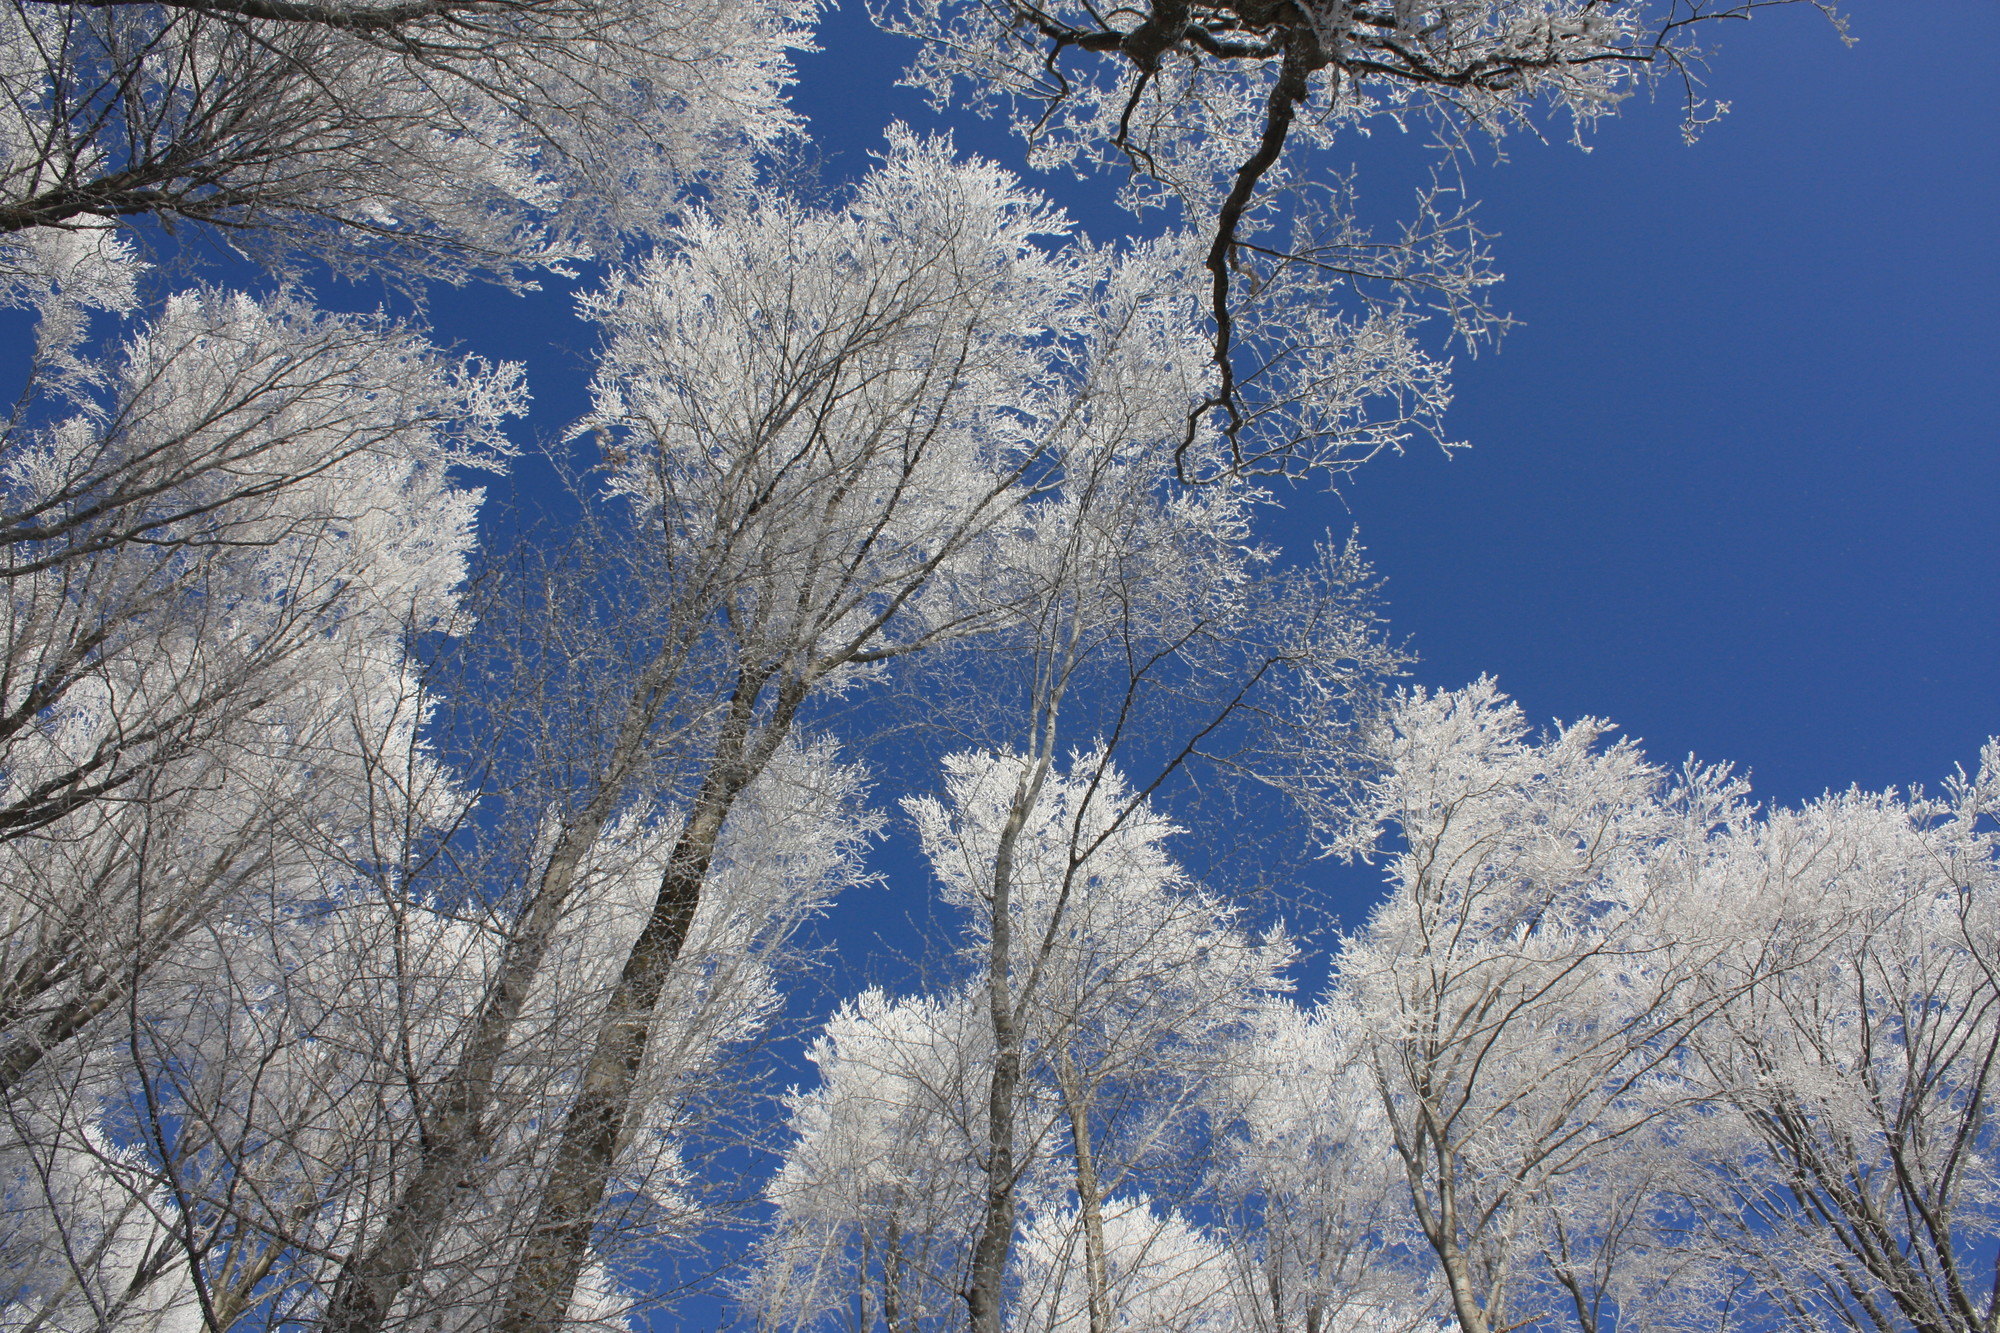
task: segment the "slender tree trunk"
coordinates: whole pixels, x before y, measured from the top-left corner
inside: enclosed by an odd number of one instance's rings
[[[668,975],[685,944],[722,829],[734,802],[760,773],[783,740],[815,677],[809,673],[786,680],[769,718],[758,728],[754,717],[758,699],[772,671],[760,668],[740,673],[723,729],[689,818],[669,858],[653,910],[628,956],[602,1017],[523,1253],[517,1264],[496,1333],[557,1333],[563,1324],[576,1283],[588,1259],[590,1235],[631,1113],[635,1090],[652,1033],[654,1015]]]
[[[1436,1255],[1461,1333],[1493,1333],[1485,1311],[1481,1304],[1460,1236],[1456,1191],[1456,1161],[1438,1117],[1433,1115],[1428,1079],[1420,1071],[1411,1078],[1417,1089],[1417,1125],[1396,1130],[1396,1151],[1402,1161],[1418,1226]],[[1429,1016],[1431,1031],[1437,1030],[1436,1014]],[[1390,1106],[1392,1125],[1395,1121],[1394,1106]],[[1435,1201],[1429,1196],[1434,1187]]]
[[[1110,1327],[1109,1277],[1103,1226],[1101,1191],[1095,1170],[1089,1125],[1089,1103],[1069,1052],[1065,1049],[1058,1056],[1058,1079],[1071,1128],[1080,1219],[1084,1231],[1090,1333],[1107,1333]]]
[[[855,1297],[855,1327],[858,1333],[873,1333],[874,1326],[871,1311],[872,1287],[867,1277],[871,1258],[871,1238],[864,1229],[861,1238],[862,1250]]]
[[[679,838],[654,908],[613,989],[556,1154],[525,1249],[514,1273],[506,1307],[496,1328],[514,1333],[561,1327],[587,1254],[590,1232],[609,1177],[651,1031],[651,1019],[670,967],[684,945],[727,807],[703,813]]]
[[[1459,1241],[1455,1185],[1451,1177],[1451,1165],[1442,1162],[1438,1187],[1440,1205],[1431,1241],[1438,1255],[1457,1320],[1463,1333],[1491,1333],[1489,1321],[1480,1303],[1463,1246]]]
[[[995,1042],[994,1066],[989,1086],[986,1178],[986,1196],[974,1245],[965,1297],[972,1333],[1001,1333],[1004,1283],[1014,1235],[1016,1210],[1015,1109],[1022,1072],[1022,1032],[1011,985],[1011,894],[1014,851],[1027,817],[1033,808],[1050,765],[1044,756],[1022,777],[996,845],[987,985],[989,1015]]]
[[[510,939],[456,1065],[420,1115],[422,1129],[416,1165],[373,1242],[349,1256],[339,1274],[322,1323],[323,1333],[378,1333],[399,1296],[421,1268],[488,1144],[493,1129],[487,1122],[499,1066],[585,858],[644,759],[648,737],[672,679],[679,645],[669,645],[647,668],[634,688],[616,743],[584,811],[558,837],[517,930]]]
[[[883,1259],[883,1303],[884,1321],[887,1333],[903,1333],[902,1316],[901,1268],[902,1260],[901,1231],[892,1216],[887,1228],[887,1244]]]
[[[1002,1325],[1002,1299],[1005,1271],[1011,1252],[1015,1218],[1013,1140],[1014,1121],[1013,1106],[1019,1084],[1021,1059],[1019,1049],[1004,1049],[996,1054],[988,1101],[989,1123],[986,1197],[974,1249],[969,1283],[965,1294],[972,1333],[998,1333]],[[1012,1020],[995,1024],[996,1035],[1005,1041],[1014,1038]]]

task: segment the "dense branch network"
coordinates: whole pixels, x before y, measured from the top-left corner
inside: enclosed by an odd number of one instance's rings
[[[1455,335],[1475,342],[1505,327],[1479,294],[1496,278],[1455,181],[1420,198],[1418,216],[1395,241],[1372,241],[1355,228],[1350,199],[1319,204],[1316,156],[1338,132],[1377,117],[1430,119],[1451,151],[1470,149],[1473,134],[1541,133],[1555,117],[1569,118],[1577,134],[1643,83],[1677,78],[1686,89],[1689,130],[1703,121],[1698,36],[1706,26],[1788,0],[1507,0],[1491,3],[1357,3],[1352,0],[1251,0],[1217,5],[1165,0],[1143,7],[889,0],[875,6],[881,23],[926,42],[908,77],[939,101],[960,100],[982,108],[1001,97],[1042,165],[1103,165],[1123,172],[1133,207],[1170,204],[1197,234],[1216,382],[1189,418],[1190,442],[1212,415],[1232,443],[1235,466],[1267,470],[1344,461],[1311,425],[1280,425],[1314,378],[1296,335],[1343,288],[1392,324],[1404,325],[1411,306],[1442,312]],[[1273,227],[1291,227],[1290,241],[1260,240]],[[1453,193],[1462,201],[1439,214],[1438,200]],[[1400,393],[1422,398],[1409,374]],[[1408,426],[1430,419],[1421,401]]]
[[[16,0],[0,18],[9,55],[0,108],[0,234],[148,216],[224,229],[233,243],[283,267],[300,248],[344,268],[412,279],[489,275],[520,284],[535,268],[559,268],[660,228],[703,182],[728,175],[796,130],[782,97],[789,48],[802,41],[805,13],[781,1],[664,7],[621,0],[429,0],[378,6],[259,0]]]

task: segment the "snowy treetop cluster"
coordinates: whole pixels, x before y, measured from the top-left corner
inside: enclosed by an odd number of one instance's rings
[[[820,14],[802,0],[13,0],[0,21],[0,299],[32,323],[0,463],[0,1328],[64,1333],[546,1333],[692,1326],[993,1333],[1642,1333],[1693,1330],[1991,1333],[2000,1317],[2000,1144],[1986,1098],[2000,1053],[2000,745],[1935,791],[1854,791],[1768,808],[1725,766],[1662,769],[1594,718],[1540,733],[1489,678],[1454,691],[1410,687],[1364,551],[1331,535],[1307,558],[1271,541],[1274,500],[1443,431],[1452,346],[1476,350],[1506,324],[1485,298],[1498,275],[1455,168],[1503,134],[1582,136],[1636,92],[1668,90],[1699,128],[1705,34],[1784,0],[1064,0],[885,0],[870,11],[938,105],[1005,114],[1034,166],[1113,175],[1133,232],[1093,241],[1023,176],[896,123],[860,180],[820,184],[789,91]],[[425,321],[427,284],[560,282],[594,332],[588,408],[524,463],[525,371],[446,346]],[[903,979],[815,1002],[810,933],[837,899],[911,876],[936,907]],[[1370,229],[1326,152],[1382,125],[1434,133],[1433,181],[1395,230]],[[1293,879],[1313,855],[1379,864],[1385,892],[1367,919],[1334,933]],[[495,513],[484,488],[527,464],[561,480],[544,516]],[[333,309],[354,277],[382,284],[376,313]]]

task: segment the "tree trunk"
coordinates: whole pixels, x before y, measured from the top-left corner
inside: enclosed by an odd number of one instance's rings
[[[884,1322],[887,1333],[903,1333],[901,1273],[902,1257],[901,1234],[900,1228],[892,1217],[887,1226],[887,1245],[883,1260],[883,1300]]]
[[[1436,1228],[1430,1238],[1440,1260],[1455,1314],[1462,1333],[1492,1333],[1485,1311],[1481,1305],[1463,1247],[1459,1240],[1455,1185],[1451,1177],[1451,1163],[1442,1163],[1438,1185],[1440,1204]]]
[[[734,802],[763,769],[784,738],[815,677],[807,672],[786,680],[769,718],[757,729],[754,710],[772,669],[758,668],[741,671],[723,728],[688,821],[670,856],[652,912],[632,948],[609,999],[581,1077],[579,1095],[567,1119],[525,1248],[517,1264],[496,1333],[559,1333],[588,1254],[590,1235],[631,1113],[633,1096],[651,1037],[654,1014],[669,971],[683,949],[721,831]]]
[[[1067,1049],[1058,1056],[1058,1079],[1071,1128],[1076,1170],[1076,1185],[1085,1243],[1090,1333],[1109,1333],[1110,1317],[1108,1264],[1103,1229],[1101,1192],[1095,1170],[1089,1125],[1089,1103]]]
[[[989,1015],[995,1042],[994,1066],[989,1089],[985,1201],[975,1241],[965,1297],[972,1333],[1001,1333],[1005,1276],[1015,1230],[1015,1106],[1022,1073],[1022,1034],[1010,982],[1011,946],[1011,894],[1014,851],[1027,816],[1032,810],[1050,766],[1045,756],[1021,780],[996,846],[987,982]]]
[[[560,1328],[587,1255],[591,1228],[617,1153],[633,1089],[649,1043],[652,1016],[670,968],[685,943],[727,806],[692,822],[677,842],[654,908],[615,985],[582,1077],[578,1099],[571,1109],[525,1250],[515,1270],[506,1307],[496,1328],[511,1333]]]
[[[339,1274],[322,1323],[323,1333],[378,1333],[403,1290],[420,1270],[487,1145],[493,1128],[486,1122],[499,1066],[584,860],[643,760],[648,736],[672,678],[677,645],[670,645],[648,666],[635,687],[616,742],[596,788],[581,814],[558,838],[517,931],[510,938],[458,1062],[429,1106],[419,1112],[422,1128],[415,1167],[374,1241],[347,1258]]]
[[[970,1280],[965,1294],[972,1333],[1000,1333],[1002,1322],[1002,1292],[1015,1224],[1013,1137],[1014,1122],[1013,1107],[1020,1080],[1020,1052],[1016,1049],[1005,1049],[996,1054],[988,1101],[989,1125],[986,1199],[973,1252]],[[995,1024],[996,1035],[1007,1041],[1013,1037],[1011,1022]]]

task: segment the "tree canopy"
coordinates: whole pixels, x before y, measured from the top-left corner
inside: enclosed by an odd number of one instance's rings
[[[0,301],[32,325],[0,467],[0,1325],[25,1331],[632,1332],[713,1316],[756,1329],[1098,1333],[1639,1333],[1684,1329],[1990,1333],[2000,1316],[1992,1088],[2000,1045],[2000,740],[1942,784],[1764,805],[1726,763],[1662,767],[1596,717],[1539,731],[1490,676],[1458,689],[1419,686],[1356,536],[1285,546],[1272,515],[1380,455],[1446,435],[1453,362],[1507,328],[1466,174],[1510,135],[1584,139],[1639,91],[1671,91],[1689,136],[1720,112],[1702,83],[1714,31],[1791,0],[1160,0],[1148,6],[885,0],[868,11],[939,108],[1001,113],[1024,142],[1023,168],[1111,180],[1125,230],[1089,237],[1039,178],[898,121],[853,180],[822,174],[792,92],[821,11],[780,0],[16,0],[0,19]],[[569,421],[532,417],[527,370],[430,321],[438,284],[567,285],[591,334],[586,408]],[[891,883],[931,900],[891,976],[820,966],[830,923]],[[1331,157],[1368,133],[1427,130],[1412,210],[1384,224]],[[1325,859],[1382,869],[1370,910],[1340,923],[1314,887]]]

